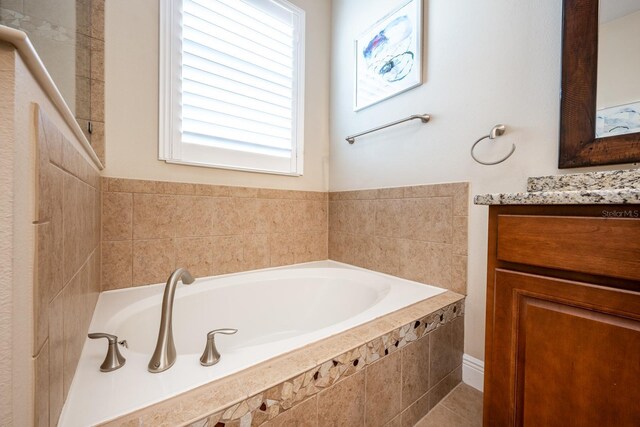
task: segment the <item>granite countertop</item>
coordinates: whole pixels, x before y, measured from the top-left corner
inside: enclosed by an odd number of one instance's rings
[[[624,170],[551,176],[533,177],[528,179],[527,192],[511,193],[500,193],[477,195],[474,199],[475,205],[524,205],[531,204],[554,205],[599,204],[640,204],[640,168],[631,170]]]

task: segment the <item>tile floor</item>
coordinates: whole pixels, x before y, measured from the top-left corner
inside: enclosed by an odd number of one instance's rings
[[[426,416],[417,423],[415,427],[482,427],[482,399],[483,393],[463,383],[461,383],[429,412]]]

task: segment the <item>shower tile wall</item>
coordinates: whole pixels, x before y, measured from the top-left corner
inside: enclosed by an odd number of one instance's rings
[[[100,272],[99,234],[100,230],[100,179],[98,171],[67,141],[49,119],[37,109],[37,147],[36,216],[34,224],[37,241],[36,254],[36,276],[34,288],[34,333],[33,354],[35,366],[35,426],[56,425],[74,375],[99,292]]]
[[[278,190],[107,178],[103,178],[102,233],[102,290],[108,290],[164,282],[175,267],[185,267],[199,277],[327,259],[328,193]]]
[[[104,69],[104,14],[105,0],[66,0],[60,1],[38,0],[0,0],[0,23],[26,32],[67,103],[74,113],[79,124],[101,161],[105,164]],[[92,125],[92,133],[87,132],[89,121]]]
[[[78,122],[101,162],[105,165],[105,105],[104,92],[105,88],[104,57],[104,16],[105,0],[76,0],[76,109],[75,114]],[[91,121],[92,133],[88,133],[88,125]]]
[[[469,192],[468,183],[449,183],[443,184],[329,193],[329,259],[347,263],[416,281],[445,288],[461,294],[466,294],[467,262],[467,232]]]

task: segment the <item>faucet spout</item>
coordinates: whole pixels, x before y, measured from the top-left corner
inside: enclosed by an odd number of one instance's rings
[[[156,347],[153,355],[148,365],[148,371],[152,373],[159,373],[168,369],[175,363],[176,357],[176,351],[173,337],[172,326],[172,319],[174,296],[177,285],[180,280],[187,285],[193,283],[194,279],[190,273],[184,268],[178,268],[168,278],[164,291],[160,325]]]

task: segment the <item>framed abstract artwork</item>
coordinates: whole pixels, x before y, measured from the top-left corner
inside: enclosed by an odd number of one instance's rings
[[[355,42],[355,55],[356,75],[354,101],[354,111],[358,111],[420,85],[422,80],[422,0],[410,0],[402,3],[400,7],[383,17],[358,36]]]
[[[623,134],[636,133],[640,132],[640,102],[636,102],[620,106],[605,108],[597,111],[596,116],[596,138],[599,138]]]

